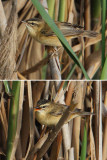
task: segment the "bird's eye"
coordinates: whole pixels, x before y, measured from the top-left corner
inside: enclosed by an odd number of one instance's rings
[[[45,106],[41,107],[43,108],[47,107]]]
[[[33,21],[31,24],[32,25],[34,25]]]

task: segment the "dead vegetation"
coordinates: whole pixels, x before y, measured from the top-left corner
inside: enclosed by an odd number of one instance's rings
[[[25,25],[20,21],[24,20],[29,19],[36,16],[40,16],[38,12],[30,0],[26,1],[17,1],[17,13],[16,10],[16,3],[12,3],[12,0],[6,2],[1,1],[1,6],[3,6],[4,13],[4,17],[0,17],[2,23],[7,22],[7,26],[4,26],[5,30],[0,39],[0,55],[1,59],[0,60],[1,68],[0,75],[1,79],[17,79],[15,78],[24,79],[66,79],[69,74],[69,79],[82,79],[83,75],[80,69],[76,65],[74,72],[70,75],[70,71],[73,69],[74,63],[63,49],[63,48],[59,50],[58,55],[53,57],[54,60],[52,60],[45,50],[45,47],[39,43],[33,40],[28,34]],[[84,66],[90,78],[93,78],[95,74],[101,66],[101,45],[97,46],[96,44],[101,41],[101,34],[96,38],[90,39],[86,39],[80,38],[72,40],[72,41],[68,43],[72,46],[73,50],[78,56],[81,51],[80,60]],[[65,21],[72,23],[77,24],[84,26],[88,30],[95,30],[100,32],[101,28],[101,21],[100,23],[101,14],[97,19],[97,24],[94,23],[94,19],[91,14],[91,2],[89,0],[81,2],[70,0],[68,0],[66,4],[65,15]],[[55,15],[55,20],[58,20],[58,16],[59,8],[58,10],[59,1],[55,1],[55,7],[54,5]],[[42,5],[47,9],[47,5],[46,1],[41,1]],[[98,79],[99,73],[96,78]],[[107,30],[106,35],[107,37]],[[98,48],[98,50],[95,49]]]
[[[23,82],[23,80],[20,84],[20,88],[19,105],[17,121],[16,133],[12,141],[13,145],[11,155],[11,160],[15,158],[17,160],[24,158],[28,160],[32,159],[40,159],[43,155],[44,159],[53,159],[51,160],[60,159],[76,159],[78,160],[81,155],[82,143],[84,135],[84,127],[86,124],[87,136],[87,142],[86,155],[87,159],[95,160],[96,159],[101,159],[103,154],[103,160],[106,160],[107,156],[106,151],[106,145],[107,147],[106,140],[107,136],[106,132],[106,107],[102,106],[102,101],[106,105],[106,99],[107,82],[100,82],[96,81],[92,82],[72,81],[67,82],[49,81]],[[67,105],[70,105],[72,101],[78,104],[77,107],[83,110],[96,113],[92,116],[79,117],[72,120],[67,124],[63,125],[62,130],[60,130],[62,125],[64,122],[62,119],[60,124],[51,130],[50,134],[45,127],[40,125],[36,120],[35,114],[33,110],[33,106],[36,106],[38,99],[47,99],[54,100],[55,102],[64,103]],[[8,130],[11,126],[9,123],[10,101],[14,97],[7,95],[2,81],[0,85],[1,91],[0,116],[0,159],[4,160],[7,154],[7,147]],[[14,134],[14,132],[11,128],[11,134]],[[10,85],[15,82],[9,82]],[[10,117],[13,121],[14,121],[12,117]],[[66,88],[65,85],[66,82]]]

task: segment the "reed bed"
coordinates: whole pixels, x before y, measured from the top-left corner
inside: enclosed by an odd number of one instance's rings
[[[107,110],[106,105],[107,97],[107,82],[91,81],[61,81],[63,82],[55,81],[10,81],[6,81],[2,82],[1,80],[0,85],[1,100],[0,111],[0,159],[3,160],[5,159],[10,160],[16,159],[17,160],[28,159],[26,160],[47,159],[53,159],[51,160],[60,159],[79,159],[85,160],[92,159],[90,160],[100,159],[107,160],[107,151],[106,153],[107,145],[107,132],[106,122]],[[63,125],[59,125],[59,127],[47,128],[36,121],[35,113],[33,107],[36,106],[38,99],[48,99],[52,101],[64,104],[70,106],[73,102],[77,104],[76,108],[79,108],[88,112],[93,112],[94,115],[75,118],[68,123]]]
[[[36,9],[31,0],[21,2],[18,0],[17,4],[18,5],[14,4],[12,16],[9,21],[9,17],[11,16],[12,9],[12,5],[11,1],[1,1],[1,5],[4,10],[0,12],[5,16],[1,16],[1,21],[5,26],[2,28],[6,28],[6,22],[9,29],[10,27],[10,32],[7,32],[7,30],[1,31],[5,39],[1,38],[1,44],[0,48],[1,54],[1,79],[5,78],[12,79],[17,79],[15,78],[24,79],[85,79],[100,79],[102,72],[105,60],[105,55],[107,51],[106,47],[106,43],[107,30],[105,25],[102,30],[102,25],[107,24],[107,20],[105,12],[106,12],[105,3],[101,5],[100,0],[97,1],[99,2],[86,0],[86,1],[70,0],[64,1],[54,1],[56,0],[50,1],[43,0],[45,1],[40,1],[45,10],[47,11],[52,19],[56,21],[62,21],[77,24],[82,26],[88,30],[92,30],[96,31],[100,33],[97,37],[92,39],[86,38],[79,38],[73,39],[68,43],[72,47],[73,53],[68,51],[63,48],[59,49],[57,53],[58,56],[54,56],[54,61],[58,61],[54,65],[54,67],[52,67],[53,62],[49,55],[49,53],[45,46],[34,40],[29,36],[25,24],[21,21],[29,19],[33,17],[41,17],[39,11]],[[103,47],[103,51],[101,48],[102,34],[103,36]],[[101,19],[101,7],[102,9],[102,22]],[[7,46],[5,50],[4,50],[3,46]],[[11,24],[7,23],[11,20]],[[102,75],[102,79],[106,79]],[[102,69],[101,64],[103,60]],[[15,9],[17,6],[17,11]]]

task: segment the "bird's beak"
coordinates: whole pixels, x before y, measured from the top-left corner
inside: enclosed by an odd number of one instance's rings
[[[37,106],[35,108],[34,106],[34,111],[42,110],[41,109],[41,107]]]

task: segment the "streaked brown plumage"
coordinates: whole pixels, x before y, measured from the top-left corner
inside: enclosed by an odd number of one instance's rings
[[[44,100],[40,100],[37,102],[37,106],[33,109],[35,110],[35,115],[38,122],[43,125],[48,126],[55,126],[58,122],[67,108],[68,106],[63,104],[55,103],[51,101],[43,99]],[[72,119],[78,116],[90,115],[94,113],[86,112],[85,112],[80,109],[76,108],[76,105],[78,104],[72,104],[75,105],[74,108],[74,109],[71,113],[71,114],[68,118],[66,122],[66,123],[70,121]]]
[[[52,30],[51,29],[45,22],[44,20],[37,18],[31,18],[33,19],[28,19],[30,20],[23,21],[26,25],[28,31],[31,36],[36,40],[45,45],[52,46],[61,46],[61,44],[59,40]],[[55,22],[55,23],[57,26],[61,31],[67,40],[68,41],[73,38],[75,38],[79,36],[93,38],[91,37],[95,37],[99,34],[97,32],[84,30],[84,28],[80,26],[75,25],[70,23],[62,22]]]

